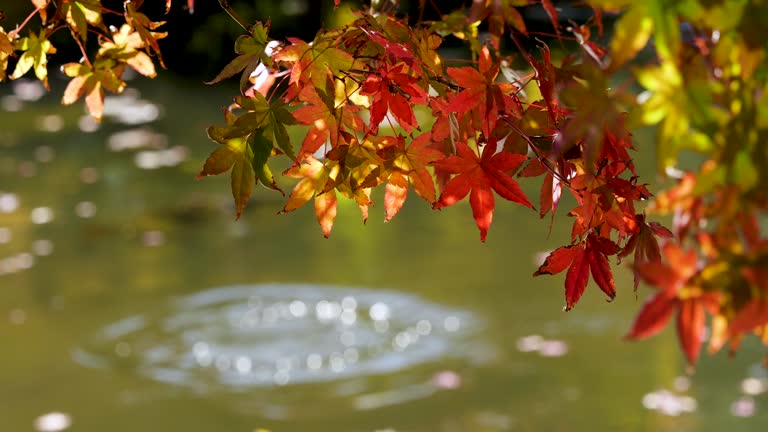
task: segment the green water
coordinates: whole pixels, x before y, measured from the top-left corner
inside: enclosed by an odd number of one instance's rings
[[[385,225],[380,195],[365,226],[356,207],[343,202],[331,238],[324,239],[309,207],[288,215],[276,215],[284,199],[270,190],[257,193],[240,221],[233,222],[227,177],[192,180],[213,144],[204,137],[205,126],[222,121],[216,106],[229,101],[225,90],[167,82],[140,84],[141,96],[160,107],[159,119],[134,127],[108,119],[96,132],[84,133],[77,128],[82,107],[61,108],[53,95],[25,104],[21,112],[0,111],[0,190],[9,211],[0,213],[0,325],[0,431],[35,431],[35,418],[56,411],[67,414],[71,431],[291,431],[641,431],[753,431],[768,425],[768,401],[764,393],[753,398],[754,414],[743,418],[732,415],[732,404],[743,397],[742,379],[763,374],[756,365],[762,354],[757,344],[747,343],[736,358],[704,356],[696,374],[688,379],[671,327],[649,342],[629,343],[621,341],[648,288],[635,300],[628,270],[616,270],[619,295],[610,305],[592,284],[574,311],[563,313],[562,277],[532,279],[537,254],[562,244],[569,234],[568,220],[562,217],[547,240],[548,224],[528,210],[499,200],[487,244],[481,244],[467,204],[435,212],[412,193],[400,215]],[[135,350],[178,349],[175,337],[154,326],[143,330],[144,344],[99,346],[107,363],[95,368],[79,356],[108,325],[136,315],[161,320],[174,312],[173,305],[197,293],[231,285],[278,286],[301,283],[333,296],[337,287],[361,287],[374,296],[400,293],[411,306],[403,320],[420,320],[420,311],[433,307],[474,317],[479,325],[470,333],[459,330],[463,343],[447,337],[444,353],[423,363],[414,360],[408,348],[397,354],[404,367],[380,373],[360,373],[349,379],[322,370],[323,380],[307,383],[263,384],[243,387],[216,381],[195,388],[152,378],[138,368]],[[165,137],[166,147],[185,146],[189,154],[179,165],[151,170],[136,167],[138,150],[110,151],[107,144],[112,133],[143,127]],[[696,403],[694,411],[671,415],[643,407],[643,397],[662,388]],[[291,342],[299,356],[307,355],[296,334],[276,324],[263,340],[266,347]],[[555,343],[550,356],[519,348],[532,334]],[[368,394],[387,401],[368,410],[348,402]],[[309,332],[333,331],[319,322]],[[48,118],[49,133],[39,127]],[[248,303],[247,296],[228,304]],[[442,376],[449,384],[434,385]],[[204,316],[197,326],[205,331]],[[222,340],[235,336],[217,333]]]

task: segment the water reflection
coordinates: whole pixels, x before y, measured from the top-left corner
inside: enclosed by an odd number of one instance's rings
[[[472,313],[427,302],[417,297],[393,291],[311,285],[272,284],[216,288],[182,298],[158,313],[132,316],[104,327],[93,339],[73,351],[73,358],[83,366],[110,369],[129,368],[138,374],[156,381],[193,390],[195,394],[243,394],[258,389],[277,391],[280,387],[288,387],[336,384],[337,395],[348,401],[355,410],[368,410],[425,397],[440,391],[458,389],[463,381],[459,372],[444,369],[447,364],[476,363],[481,320]],[[374,378],[394,372],[410,375],[409,384],[386,388]],[[387,322],[386,331],[375,324]],[[280,395],[270,395],[274,404]]]
[[[35,429],[40,432],[57,432],[62,431],[70,427],[72,423],[72,419],[68,414],[59,412],[51,412],[35,419],[34,424]]]
[[[694,398],[686,395],[679,395],[671,392],[665,389],[661,389],[647,394],[643,398],[642,403],[645,408],[656,411],[662,414],[670,416],[677,416],[686,413],[691,413],[697,410],[698,404]]]

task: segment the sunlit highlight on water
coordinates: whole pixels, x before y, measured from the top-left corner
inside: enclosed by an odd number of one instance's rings
[[[82,132],[87,133],[91,133],[96,131],[100,129],[101,124],[89,115],[82,115],[78,121],[78,127]]]
[[[38,100],[44,96],[46,92],[46,90],[42,83],[36,80],[22,79],[13,82],[13,90],[16,97],[21,100],[27,102],[33,102]]]
[[[95,217],[97,210],[95,203],[88,201],[83,201],[78,203],[75,207],[75,213],[81,218],[85,219]]]
[[[445,359],[478,362],[473,355],[478,324],[477,319],[467,312],[442,307],[402,293],[308,285],[265,285],[252,287],[242,286],[210,290],[183,298],[165,315],[155,317],[139,315],[108,325],[97,337],[92,348],[73,350],[73,359],[85,366],[107,368],[112,364],[134,365],[136,373],[164,383],[194,389],[195,394],[220,393],[244,394],[258,388],[277,392],[279,388],[319,383],[338,383],[338,397],[351,398],[360,409],[373,409],[429,396],[435,392],[460,388],[464,380],[458,373],[440,366]],[[409,374],[413,385],[398,384],[392,389],[383,390],[362,379],[394,372]],[[271,399],[271,408],[279,407],[280,393],[260,394]],[[263,407],[260,412],[267,417],[281,417],[285,415]]]
[[[112,134],[108,137],[107,143],[108,147],[111,151],[118,152],[129,150],[146,149],[154,149],[152,150],[164,149],[168,144],[168,139],[166,135],[158,133],[146,128],[135,128],[117,132]]]
[[[17,195],[12,193],[0,193],[0,213],[12,213],[16,211],[19,206],[19,200]]]
[[[27,319],[27,313],[22,309],[12,309],[9,313],[8,318],[10,323],[14,325],[20,325],[25,323]]]
[[[19,176],[25,178],[29,178],[33,177],[37,175],[37,167],[35,163],[31,161],[20,161],[17,167],[17,172]]]
[[[664,389],[646,394],[642,399],[642,403],[645,408],[656,411],[662,414],[670,416],[677,416],[686,413],[691,413],[697,410],[698,404],[694,398],[684,395],[678,395]]]
[[[38,224],[38,225],[50,223],[54,220],[54,214],[53,210],[49,207],[37,207],[33,208],[30,214],[30,219],[33,224]]]
[[[768,391],[768,380],[754,377],[750,377],[745,379],[741,383],[741,389],[744,394],[752,396],[756,396]]]
[[[736,417],[751,417],[755,415],[756,409],[755,403],[754,399],[750,396],[743,396],[732,403],[730,409],[731,414]]]
[[[55,152],[53,148],[47,145],[43,145],[35,148],[35,158],[38,162],[45,163],[49,163],[53,161],[55,157]]]
[[[105,97],[104,106],[104,116],[112,118],[114,122],[130,125],[136,125],[151,122],[158,119],[160,115],[160,107],[154,103],[141,99],[139,92],[134,89],[128,89],[118,96],[109,96]]]
[[[52,114],[39,117],[36,119],[36,123],[37,129],[45,132],[54,133],[58,132],[62,130],[64,126],[64,119],[60,115],[56,114]]]
[[[72,420],[69,414],[58,412],[52,412],[36,418],[34,421],[35,430],[42,432],[57,432],[62,431],[70,427],[72,423]]]
[[[2,244],[9,243],[12,239],[12,233],[10,229],[6,227],[0,227],[0,244]]]
[[[99,172],[96,168],[90,167],[86,167],[81,169],[80,174],[80,179],[82,183],[89,184],[93,184],[98,181],[100,177]]]

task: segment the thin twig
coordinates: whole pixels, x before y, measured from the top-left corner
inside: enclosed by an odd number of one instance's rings
[[[220,5],[230,17],[240,25],[245,31],[250,32],[248,23],[242,19],[232,7],[229,2],[229,0],[219,0]]]
[[[84,61],[85,61],[90,68],[93,69],[93,65],[92,64],[88,58],[85,48],[81,41],[79,37],[71,26],[68,26],[71,34],[73,38],[79,47],[83,56]]]
[[[9,38],[12,40],[18,35],[19,31],[21,31],[34,15],[40,12],[45,7],[40,7],[32,11],[22,23],[22,24],[18,26],[13,30],[8,33]]]
[[[565,184],[571,189],[573,189],[571,186],[570,181],[565,178],[558,172],[556,168],[551,165],[555,164],[547,158],[536,145],[530,137],[515,124],[504,117],[499,117],[503,120],[521,136],[528,144],[530,149],[531,149],[542,164],[554,177]]]

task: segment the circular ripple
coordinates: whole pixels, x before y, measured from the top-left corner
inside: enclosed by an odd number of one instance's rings
[[[472,313],[427,302],[415,296],[393,291],[311,285],[270,284],[221,287],[184,297],[157,314],[135,315],[106,326],[87,343],[73,351],[74,360],[85,366],[109,369],[128,369],[153,380],[191,389],[201,395],[244,394],[257,390],[262,397],[269,390],[273,417],[280,417],[285,408],[275,409],[281,391],[286,404],[296,404],[298,395],[324,394],[346,399],[355,410],[366,410],[428,396],[442,389],[456,387],[445,385],[445,372],[482,359],[489,351],[478,345],[477,338],[480,322]]]

